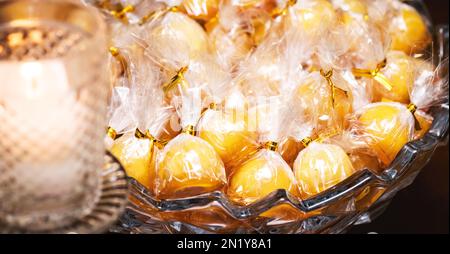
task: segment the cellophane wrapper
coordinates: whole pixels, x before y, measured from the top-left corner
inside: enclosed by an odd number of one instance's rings
[[[171,140],[167,144],[157,158],[156,175],[154,192],[157,198],[164,199],[182,198],[222,189],[227,182],[224,165],[220,157],[211,145],[204,140],[194,135],[194,132],[187,133],[183,132]],[[201,90],[197,88],[180,89],[182,90],[179,98],[182,102],[177,106],[183,128],[190,127],[194,128],[200,117],[202,107]]]

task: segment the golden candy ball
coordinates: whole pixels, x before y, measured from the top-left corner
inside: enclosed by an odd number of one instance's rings
[[[389,91],[382,87],[377,87],[377,91],[381,97],[388,99],[392,101],[403,103],[409,103],[409,92],[414,82],[414,75],[415,63],[413,60],[413,58],[400,51],[389,51],[387,54],[387,65],[380,72],[386,77],[388,82],[393,88]]]
[[[306,120],[314,120],[320,125],[316,127],[319,130],[324,128],[335,127],[336,124],[342,127],[346,115],[351,111],[352,105],[348,95],[343,91],[336,88],[335,91],[334,105],[332,102],[332,97],[331,88],[328,84],[318,87],[316,83],[311,80],[304,84],[299,86],[296,91],[296,95],[297,101],[302,109],[302,117]]]
[[[198,23],[184,14],[177,12],[168,12],[163,18],[160,24],[151,30],[152,42],[161,52],[162,56],[169,56],[174,53],[174,49],[173,45],[177,45],[188,46],[188,49],[176,49],[179,50],[188,50],[189,54],[189,57],[194,57],[200,54],[208,52],[208,39],[206,33]]]
[[[335,22],[336,16],[334,8],[332,4],[327,0],[313,0],[315,1],[310,1],[308,5],[303,8],[294,8],[294,13],[295,17],[298,21],[298,25],[309,35],[319,35],[331,26]]]
[[[330,188],[344,180],[353,174],[355,170],[350,159],[344,150],[340,147],[336,145],[313,142],[306,148],[301,151],[294,163],[294,171],[295,177],[298,183],[302,198],[306,199]]]
[[[155,190],[156,196],[161,199],[182,198],[209,192],[219,190],[226,184],[226,176],[224,166],[219,156],[211,145],[202,139],[191,135],[182,133],[168,143],[161,153],[157,162]]]
[[[154,158],[154,143],[148,139],[139,139],[134,136],[134,134],[127,134],[115,140],[109,151],[117,158],[124,168],[128,176],[132,177],[148,189],[152,191],[152,183],[154,179],[152,173],[154,170],[155,163]]]
[[[213,110],[207,110],[203,115],[199,125],[199,137],[207,141],[211,145],[212,145],[221,158],[225,165],[227,171],[227,175],[230,174],[233,167],[247,157],[250,154],[257,150],[257,136],[256,132],[250,132],[244,118],[239,119],[232,114],[228,114]]]
[[[392,103],[378,103],[364,110],[364,112],[359,116],[358,121],[362,128],[364,135],[367,135],[369,139],[369,145],[381,162],[384,167],[390,164],[404,145],[412,139],[412,131],[409,117],[411,117],[406,108],[402,108],[402,105],[396,106]]]
[[[410,54],[418,52],[422,50],[429,44],[430,40],[430,35],[426,24],[424,20],[418,12],[414,8],[407,6],[403,6],[400,11],[399,15],[394,19],[389,28],[389,32],[392,39],[391,45],[391,49],[396,50],[402,51],[409,55]]]
[[[298,194],[297,186],[291,169],[281,157],[280,155],[275,152],[267,150],[261,150],[250,159],[234,170],[229,179],[229,184],[227,190],[227,195],[234,201],[240,204],[247,205],[263,198],[274,191],[280,189],[284,189],[295,195]]]

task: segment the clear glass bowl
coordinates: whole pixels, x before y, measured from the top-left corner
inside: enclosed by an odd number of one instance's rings
[[[278,190],[261,200],[249,206],[239,206],[233,203],[221,192],[213,192],[193,197],[173,200],[155,200],[147,190],[134,179],[130,178],[130,185],[129,202],[123,215],[115,226],[109,230],[119,233],[192,233],[196,234],[207,233],[341,233],[346,231],[351,225],[369,222],[382,213],[394,195],[400,190],[411,184],[419,172],[427,163],[438,146],[448,141],[449,112],[449,105],[448,101],[431,109],[434,120],[432,126],[423,138],[406,144],[391,165],[381,173],[376,174],[368,168],[358,172],[339,184],[307,200],[302,200],[290,195],[284,190]],[[448,57],[448,26],[433,26],[429,23],[430,31],[434,31],[433,55],[433,60],[436,64]],[[430,17],[422,1],[405,1],[412,5],[425,16]],[[443,71],[448,74],[448,69]]]

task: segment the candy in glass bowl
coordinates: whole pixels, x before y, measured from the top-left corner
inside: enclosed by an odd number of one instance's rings
[[[129,175],[132,186],[127,210],[113,231],[139,233],[342,233],[352,224],[371,220],[384,208],[395,193],[409,184],[447,134],[448,124],[448,28],[433,26],[421,1],[369,0],[264,0],[258,1],[224,0],[135,1],[127,0],[88,1],[102,10],[111,27],[111,97],[109,126],[106,141]]]

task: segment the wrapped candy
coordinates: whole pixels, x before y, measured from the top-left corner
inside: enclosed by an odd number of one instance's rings
[[[233,70],[237,66],[240,61],[244,59],[251,50],[258,45],[265,36],[269,28],[270,15],[266,12],[260,9],[253,9],[245,10],[229,3],[229,1],[224,1],[221,5],[220,11],[216,17],[205,24],[212,48],[215,52],[219,59],[219,61],[227,69]]]
[[[156,141],[153,136],[141,132],[136,129],[136,133],[129,133],[122,136],[116,140],[110,150],[110,151],[120,162],[123,166],[128,176],[129,176],[135,179],[141,184],[151,191],[152,187],[153,178],[151,174],[154,169],[155,153],[156,146],[155,145]]]
[[[356,26],[361,28],[361,32],[357,34],[350,33],[350,38],[360,45],[349,52],[351,56],[351,64],[346,65],[352,68],[353,73],[359,80],[361,84],[367,84],[369,81],[374,97],[374,101],[386,100],[395,101],[408,104],[409,98],[408,92],[411,88],[415,78],[417,64],[416,59],[401,51],[389,50],[387,41],[391,37],[383,33],[382,29],[373,29],[377,26],[372,22],[363,22],[361,26]]]
[[[195,136],[195,127],[199,118],[202,107],[202,102],[199,88],[188,88],[184,89],[180,87],[181,91],[181,106],[177,106],[183,128],[183,132],[173,139],[169,141],[157,158],[157,162],[154,192],[157,198],[164,199],[181,198],[219,190],[227,183],[225,169],[220,157],[209,143],[200,138]]]
[[[147,22],[147,33],[140,38],[150,44],[148,46],[155,51],[153,54],[174,61],[179,60],[179,54],[182,52],[191,58],[209,52],[209,47],[207,35],[201,26],[196,22],[181,12],[176,8],[172,8],[163,11],[158,17]]]
[[[132,132],[137,128],[137,123],[136,116],[134,115],[130,101],[130,89],[127,87],[117,87],[113,89],[110,108],[109,109],[108,117],[109,121],[107,132],[107,136],[105,140],[106,148],[110,149],[113,144],[113,141],[124,134]]]
[[[357,117],[357,124],[361,128],[363,135],[367,136],[368,144],[384,166],[388,166],[404,145],[412,139],[414,130],[414,119],[411,118],[411,114],[405,106],[405,105],[398,103],[382,102],[368,105],[355,113],[360,117]]]
[[[390,164],[404,145],[413,139],[415,134],[414,130],[421,127],[416,115],[425,113],[420,111],[424,111],[433,105],[438,104],[447,97],[448,89],[448,82],[446,78],[438,78],[437,75],[429,76],[426,80],[422,79],[416,80],[410,92],[410,104],[407,105],[393,102],[383,102],[370,104],[355,113],[353,117],[354,125],[356,132],[364,138],[372,151],[377,156],[384,167]],[[436,74],[444,65],[448,65],[448,58],[435,71]]]
[[[147,77],[143,83],[134,83],[130,84],[130,88],[121,87],[117,87],[116,91],[126,90],[128,93],[126,100],[129,106],[126,111],[121,107],[116,109],[111,120],[109,132],[114,131],[123,124],[124,119],[129,119],[131,115],[135,123],[127,123],[129,131],[116,138],[109,150],[121,163],[129,176],[134,178],[151,191],[153,187],[155,167],[155,157],[158,151],[158,147],[160,144],[156,139],[168,118],[169,114],[168,108],[163,106],[161,100],[154,99],[148,100],[149,95],[157,95],[159,91],[158,87],[154,85],[158,83],[159,77],[157,73],[147,70]]]
[[[174,96],[179,96],[179,87],[188,88],[196,87],[200,88],[204,91],[208,84],[217,82],[221,83],[229,78],[229,73],[225,71],[211,54],[207,53],[206,48],[202,48],[203,52],[198,51],[193,49],[190,44],[186,41],[177,37],[177,30],[173,30],[169,27],[165,27],[163,33],[154,34],[155,29],[149,28],[152,32],[140,38],[145,44],[145,56],[149,58],[160,70],[164,80],[161,87],[168,103],[169,103]],[[163,28],[159,22],[156,22],[156,28],[158,31]],[[166,14],[164,18],[170,17],[171,14],[178,15],[183,15],[175,12]],[[197,35],[200,37],[205,36],[203,29],[201,34]]]
[[[336,14],[333,5],[327,0],[304,0],[302,1],[296,1],[296,4],[292,6],[290,14],[291,22],[295,27],[299,27],[306,32],[306,36],[319,36],[321,35],[333,25],[336,20]]]
[[[426,48],[431,41],[431,35],[429,30],[428,32],[428,22],[416,9],[401,1],[395,0],[376,0],[374,1],[367,1],[369,19],[373,20],[377,23],[379,27],[387,31],[391,40],[391,49],[401,51],[409,55],[420,52]]]
[[[227,189],[227,195],[234,201],[240,204],[247,205],[263,198],[272,192],[279,189],[284,189],[292,194],[297,195],[298,191],[295,179],[291,169],[278,152],[278,148],[279,142],[285,138],[290,129],[290,124],[292,117],[290,110],[289,103],[292,99],[286,100],[286,96],[289,92],[284,93],[286,94],[273,97],[269,97],[266,102],[267,107],[262,107],[269,111],[264,114],[269,116],[260,120],[257,130],[260,130],[260,141],[263,145],[260,150],[239,166],[233,171],[229,178],[229,183]]]
[[[130,87],[134,84],[146,84],[153,87],[159,87],[163,85],[164,73],[158,73],[159,63],[146,53],[148,49],[148,42],[143,39],[148,29],[146,26],[130,25],[125,26],[116,22],[114,35],[112,38],[112,44],[116,46],[110,48],[112,68],[113,76],[112,84],[115,86],[121,86]],[[165,121],[164,127],[159,131],[159,135],[155,137],[162,142],[169,140],[176,136],[180,131],[179,121],[178,116],[173,108],[164,106],[169,115]],[[161,76],[156,80],[148,80],[149,72],[156,72],[155,75]],[[151,96],[159,94],[160,90]]]
[[[226,83],[221,85],[220,83],[210,84],[209,88],[210,92],[210,107],[203,113],[198,125],[199,136],[213,146],[221,158],[225,165],[227,172],[228,176],[234,167],[244,160],[248,155],[256,150],[257,146],[257,133],[249,128],[247,119],[245,113],[247,109],[246,100],[239,90],[235,89],[230,89],[231,80]]]
[[[227,76],[224,71],[217,65],[210,64],[207,66],[210,79],[205,89],[207,92],[206,100],[209,107],[202,113],[202,116],[198,124],[199,136],[212,145],[220,156],[226,167],[227,173],[247,155],[256,149],[256,132],[249,131],[247,121],[244,114],[247,109],[246,100],[239,90],[232,87],[232,83],[231,76]]]
[[[330,80],[333,82],[344,84],[348,92],[335,89],[340,93],[335,93],[333,101],[332,88],[329,84],[322,82],[323,76],[323,70],[322,74],[316,72],[303,76],[297,83],[298,85],[294,91],[296,104],[295,107],[298,107],[298,115],[294,123],[296,127],[292,134],[294,138],[292,138],[282,145],[283,157],[287,162],[294,162],[299,152],[306,147],[314,136],[324,132],[336,131],[340,132],[347,126],[346,117],[352,110],[361,108],[370,102],[366,89],[359,84],[354,78],[350,71],[345,71],[337,72],[336,79]],[[292,152],[297,150],[297,153]]]
[[[290,29],[281,37],[267,37],[262,44],[257,47],[247,59],[240,64],[239,71],[236,76],[236,82],[242,89],[243,93],[247,96],[267,96],[278,95],[282,92],[286,85],[293,84],[304,72],[302,64],[308,61],[311,57],[313,53],[312,41],[308,40],[308,38],[304,36],[304,32],[298,29]],[[291,80],[288,82],[284,81]]]
[[[202,27],[196,22],[180,11],[176,5],[167,5],[161,2],[158,2],[160,6],[151,12],[149,16],[143,18],[138,24],[126,25],[118,23],[113,23],[115,32],[112,39],[113,45],[119,49],[126,48],[135,53],[135,59],[142,59],[152,63],[162,70],[163,75],[163,79],[169,79],[175,76],[183,74],[183,68],[189,64],[190,59],[204,55],[209,51],[206,34]],[[167,2],[169,4],[176,4]]]
[[[343,113],[342,117],[346,116],[350,111],[352,106],[352,101],[348,98],[339,98],[348,102],[348,107],[345,112],[339,112],[332,106],[333,101],[330,101],[330,95],[324,96],[322,100],[312,92],[309,83],[301,82],[296,89],[296,98],[294,107],[298,107],[299,115],[294,122],[295,127],[291,134],[297,143],[301,144],[303,148],[294,158],[293,168],[294,174],[299,186],[300,194],[301,198],[306,199],[316,195],[321,192],[326,190],[347,178],[355,172],[351,158],[347,155],[347,151],[340,147],[336,142],[332,142],[331,137],[342,134],[344,126],[344,119],[335,116]],[[355,107],[361,107],[365,104],[359,101],[359,96],[355,91],[354,96],[354,103]],[[322,92],[330,94],[331,90],[327,86]],[[321,122],[326,119],[323,117],[326,116],[327,124],[321,127]],[[326,103],[330,103],[327,108],[320,107]],[[311,74],[304,79],[306,80],[311,79]],[[348,149],[350,154],[353,149]],[[305,93],[305,91],[311,91],[310,93]],[[315,98],[316,102],[310,99]]]
[[[340,146],[333,144],[329,144],[316,141],[313,141],[304,149],[299,153],[294,163],[294,174],[299,186],[301,198],[306,199],[326,190],[344,180],[353,174],[355,171],[351,161],[349,157],[346,153]]]
[[[326,40],[320,39],[323,45],[322,48],[330,49],[335,58],[334,63],[341,68],[346,69],[350,69],[354,67],[360,68],[373,69],[381,62],[385,59],[386,52],[389,46],[390,40],[388,33],[377,25],[378,24],[368,17],[368,10],[365,1],[357,0],[334,0],[333,3],[336,9],[337,21],[330,27],[326,33],[320,36]]]
[[[254,96],[266,96],[277,95],[284,89],[288,88],[284,84],[295,84],[301,82],[301,78],[305,73],[299,63],[304,62],[310,51],[311,47],[306,43],[299,43],[302,37],[302,33],[295,29],[291,29],[285,34],[283,38],[266,38],[264,43],[258,47],[246,61],[241,64],[240,72],[237,76],[236,83],[240,85],[247,95]],[[258,123],[266,123],[270,121],[270,114],[265,114],[269,111],[266,104],[261,103],[254,105],[249,104],[248,119],[248,125],[250,129],[258,129]],[[290,140],[288,137],[281,141],[280,148],[280,152],[285,160],[291,165],[301,147],[297,142]],[[260,136],[264,130],[259,129]],[[284,81],[289,79],[289,83]]]
[[[404,3],[396,2],[397,12],[395,16],[391,21],[388,28],[390,34],[392,38],[391,48],[394,50],[399,50],[409,54],[422,51],[431,41],[431,36],[428,30],[427,24],[424,18],[418,13],[416,9]]]
[[[246,96],[265,95],[274,95],[279,94],[279,89],[281,81],[284,79],[284,75],[279,54],[274,50],[264,48],[265,45],[260,45],[245,61],[241,63],[237,76],[236,81]]]
[[[400,51],[389,51],[386,56],[386,59],[379,64],[375,69],[369,72],[365,72],[364,70],[356,69],[352,70],[356,76],[371,77],[378,83],[382,87],[376,90],[379,97],[403,103],[408,103],[409,99],[409,91],[414,83],[415,73],[415,66],[413,60],[413,58]]]
[[[356,83],[351,75],[344,69],[339,66],[337,59],[339,59],[340,53],[344,51],[339,45],[330,46],[329,40],[333,39],[334,35],[326,35],[322,40],[318,41],[313,53],[313,60],[310,65],[310,73],[299,81],[302,85],[297,87],[296,91],[297,99],[300,103],[303,114],[310,118],[314,115],[317,120],[316,127],[318,130],[331,128],[334,129],[343,129],[345,116],[352,111],[352,102],[354,99],[356,107],[359,99],[366,96],[366,90]]]
[[[274,191],[280,189],[284,189],[293,194],[297,194],[298,192],[296,182],[293,173],[289,166],[276,151],[274,151],[263,149],[234,171],[230,177],[227,192],[227,194],[231,199],[240,204],[247,205],[263,198]]]
[[[326,72],[322,70],[311,73],[304,81],[304,83],[296,89],[296,94],[299,101],[304,109],[304,114],[308,116],[317,115],[317,129],[342,128],[344,123],[345,115],[352,111],[351,110],[352,105],[348,94],[350,90],[346,81],[342,77],[339,73],[332,69]]]
[[[299,107],[299,111],[300,115],[294,123],[295,127],[291,134],[297,143],[301,144],[303,148],[294,158],[293,169],[296,180],[299,186],[300,194],[301,198],[306,199],[319,193],[335,185],[353,174],[354,170],[351,160],[343,149],[338,145],[322,142],[327,140],[327,133],[331,132],[333,135],[341,130],[332,128],[316,130],[316,125],[319,109],[305,107],[304,103],[297,101],[295,107]],[[296,89],[302,89],[303,84]],[[312,112],[309,110],[318,110]],[[305,114],[306,110],[309,114]],[[319,138],[315,138],[318,134]]]

